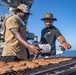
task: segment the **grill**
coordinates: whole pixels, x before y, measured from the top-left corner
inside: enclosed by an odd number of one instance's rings
[[[32,65],[30,66],[33,66],[32,62],[35,63],[33,64],[38,64],[39,63],[40,62],[38,60],[43,61],[41,60],[48,61],[50,60],[50,62],[51,63],[47,64],[44,62],[40,63],[40,65],[33,68],[33,67],[21,70],[21,69],[17,71],[13,70],[6,72],[3,74],[0,75],[75,75],[76,73],[76,57],[53,57],[52,58],[38,59],[31,60],[27,61],[26,60],[23,62],[29,62],[29,61],[32,63],[28,63]],[[42,65],[42,63],[45,63],[45,65]],[[51,61],[53,60],[56,62],[53,62]],[[22,62],[20,61],[21,62],[16,62],[18,63]],[[38,63],[36,62],[37,61],[38,61]],[[69,60],[67,59],[69,58]],[[7,62],[6,64],[8,64]],[[65,59],[67,60],[64,60]],[[55,61],[55,60],[56,60],[57,61]],[[35,62],[33,62],[33,61],[34,61]],[[59,61],[59,62],[58,63],[58,61]],[[25,66],[26,66],[26,65],[25,64]],[[20,68],[21,68],[21,67],[20,66]]]

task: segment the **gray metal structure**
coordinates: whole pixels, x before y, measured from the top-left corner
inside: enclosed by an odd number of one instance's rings
[[[24,3],[22,4],[27,4],[31,9],[32,3],[33,5],[34,0],[2,0],[2,2],[0,4],[1,5],[5,6],[10,7],[16,8],[18,5]]]

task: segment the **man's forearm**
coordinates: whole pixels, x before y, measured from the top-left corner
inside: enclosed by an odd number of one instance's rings
[[[18,40],[20,43],[21,44],[27,48],[29,47],[29,44],[24,38],[21,34],[19,30],[20,29],[11,29],[11,31]]]
[[[57,38],[60,43],[62,44],[67,41],[65,39],[63,36],[62,36],[60,36]]]
[[[29,44],[20,33],[17,33],[15,36],[18,40],[20,43],[21,44],[27,48],[29,47]]]

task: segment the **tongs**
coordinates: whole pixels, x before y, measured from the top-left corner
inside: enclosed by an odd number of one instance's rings
[[[65,48],[60,45],[58,46],[62,48],[60,49],[63,51],[65,51]]]

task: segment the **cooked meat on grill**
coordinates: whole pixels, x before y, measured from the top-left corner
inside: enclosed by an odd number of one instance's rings
[[[49,60],[44,59],[47,61],[51,64],[57,64],[70,60],[72,60],[72,58],[56,58],[52,59],[47,59]]]
[[[65,61],[63,62],[70,60],[72,60],[72,58],[59,58],[60,61]]]
[[[26,61],[21,61],[11,69],[15,70],[14,71],[27,70],[25,69],[35,68],[39,67],[39,65],[32,62],[30,61],[28,61],[24,60]]]
[[[32,61],[32,62],[37,63],[40,61],[44,61],[44,59],[35,59],[33,60]]]
[[[37,63],[41,66],[49,65],[49,63],[45,61],[40,61]]]
[[[15,66],[11,68],[15,71],[19,71],[28,69],[27,66],[23,66],[17,65],[19,66]]]
[[[28,62],[30,62],[25,60],[23,61],[18,62],[23,66],[25,66],[27,61]]]
[[[11,67],[18,65],[18,62],[9,62],[7,63],[9,66],[13,66]]]
[[[12,71],[12,67],[10,67],[7,65],[5,66],[0,67],[0,75],[2,74],[3,75],[4,74]]]
[[[49,64],[56,64],[61,63],[56,59],[49,59],[45,61],[49,62]]]
[[[0,62],[0,68],[4,66],[8,66],[7,65],[5,62]]]
[[[35,68],[39,67],[39,65],[32,62],[27,62],[26,65],[28,68]]]
[[[29,68],[34,68],[39,67],[39,65],[34,63],[31,61],[25,61],[27,60],[24,61],[18,62],[24,66],[27,66]]]
[[[33,63],[40,65],[38,66],[43,66],[51,64],[44,59],[35,59],[37,60],[32,60],[32,62],[35,62]]]
[[[24,70],[22,69],[27,69],[26,64],[24,63],[21,62],[23,61],[19,62],[12,62],[6,63],[11,66],[12,66],[12,70],[17,71]]]

